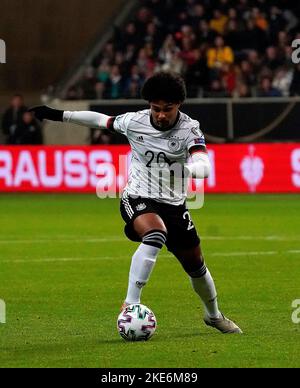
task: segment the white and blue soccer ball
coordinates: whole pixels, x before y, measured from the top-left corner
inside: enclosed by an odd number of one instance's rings
[[[153,312],[147,307],[141,304],[134,304],[126,307],[120,314],[118,318],[117,324],[117,328],[121,337],[127,341],[146,341],[150,339],[154,334],[157,327],[157,323],[156,318]]]

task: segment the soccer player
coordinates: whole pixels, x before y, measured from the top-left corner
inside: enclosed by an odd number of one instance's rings
[[[226,318],[219,310],[215,285],[212,277],[205,264],[200,245],[200,240],[186,205],[187,193],[186,179],[190,177],[198,179],[208,178],[210,171],[210,164],[205,144],[204,136],[200,129],[200,124],[179,110],[186,97],[186,87],[184,81],[179,75],[169,72],[160,72],[147,80],[142,89],[142,96],[150,105],[150,109],[129,113],[115,117],[110,117],[102,113],[61,111],[44,106],[30,108],[39,120],[50,120],[68,122],[90,127],[115,131],[126,136],[132,148],[132,160],[128,182],[121,199],[121,214],[126,224],[125,233],[130,240],[142,243],[133,256],[130,270],[128,290],[123,309],[128,305],[141,303],[142,288],[147,284],[159,254],[164,245],[174,254],[189,277],[193,288],[203,302],[205,310],[204,323],[224,333],[242,333],[241,329],[232,321]],[[166,170],[171,171],[174,164],[175,167],[168,180],[164,174]],[[182,178],[182,184],[178,184],[178,178]],[[192,163],[187,163],[191,156]]]

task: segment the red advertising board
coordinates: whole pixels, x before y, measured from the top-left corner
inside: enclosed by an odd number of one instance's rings
[[[0,147],[0,192],[85,192],[94,193],[96,189],[106,191],[122,190],[126,184],[131,155],[130,146],[73,147]],[[217,193],[279,193],[300,192],[300,144],[248,144],[246,145],[209,145],[208,147],[212,168],[211,176],[205,181],[205,191]]]

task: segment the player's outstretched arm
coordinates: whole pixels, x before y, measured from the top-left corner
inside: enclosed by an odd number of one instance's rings
[[[69,122],[75,124],[85,126],[92,128],[111,129],[113,118],[104,114],[88,111],[66,111],[54,109],[44,105],[45,106],[38,106],[30,108],[29,111],[33,113],[37,119],[41,121],[45,120],[65,122]]]

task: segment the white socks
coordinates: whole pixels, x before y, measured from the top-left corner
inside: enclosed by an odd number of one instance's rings
[[[133,256],[129,276],[129,283],[127,295],[125,301],[128,304],[141,304],[141,299],[142,289],[148,282],[158,256],[162,248],[162,241],[158,242],[152,241],[150,242],[158,245],[156,247],[152,245],[147,245],[147,240],[156,239],[157,241],[157,237],[161,240],[166,238],[161,235],[157,236],[157,232],[150,234],[144,238],[145,243],[141,244]],[[199,271],[190,274],[190,279],[194,290],[200,297],[205,307],[206,315],[210,318],[219,318],[221,314],[218,307],[216,288],[212,276],[203,263],[203,267]]]
[[[142,288],[146,285],[149,279],[161,248],[153,247],[155,246],[145,245],[143,242],[133,256],[130,270],[129,279],[129,283],[127,296],[125,302],[128,304],[139,304],[141,299]]]
[[[212,277],[208,269],[204,266],[199,272],[200,277],[193,277],[193,275],[197,276],[197,274],[191,274],[190,280],[194,290],[198,294],[201,299],[203,303],[205,308],[206,314],[209,318],[220,318],[221,314],[218,307],[217,294],[214,282]]]

